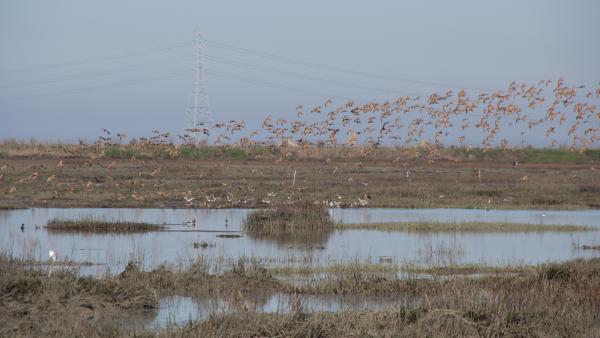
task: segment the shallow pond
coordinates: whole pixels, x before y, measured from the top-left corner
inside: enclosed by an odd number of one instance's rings
[[[236,259],[241,256],[257,258],[267,265],[309,263],[322,265],[355,261],[378,262],[382,256],[396,263],[441,264],[484,263],[492,265],[513,264],[531,264],[596,256],[598,252],[574,249],[574,244],[600,244],[600,231],[575,232],[511,233],[429,233],[388,232],[373,230],[337,230],[325,235],[308,238],[254,238],[242,233],[240,238],[218,238],[219,232],[188,232],[192,230],[240,231],[243,219],[253,210],[244,209],[42,209],[0,210],[0,246],[3,251],[18,257],[31,257],[41,260],[47,260],[49,250],[57,251],[58,259],[90,262],[96,264],[83,267],[82,274],[101,274],[108,271],[119,273],[131,259],[141,263],[146,270],[164,263],[174,266],[183,266],[200,255]],[[600,210],[568,211],[554,211],[446,209],[332,209],[331,213],[335,221],[349,223],[409,221],[460,222],[464,221],[586,225],[600,228]],[[51,218],[75,219],[81,216],[91,216],[115,220],[168,224],[170,232],[158,232],[122,234],[52,233],[43,227]],[[194,248],[194,244],[204,241],[210,243],[208,248]],[[192,219],[198,220],[195,228],[183,224]]]
[[[182,326],[191,321],[199,321],[207,319],[211,315],[229,313],[240,311],[248,311],[260,313],[277,313],[284,314],[299,310],[305,313],[318,312],[331,312],[357,310],[373,310],[392,309],[405,306],[415,306],[415,301],[411,301],[398,297],[374,297],[339,295],[316,296],[312,295],[295,296],[283,293],[276,293],[271,295],[250,297],[241,301],[234,302],[221,299],[196,298],[179,296],[161,298],[158,314],[152,319],[145,322],[145,326],[152,329],[157,329],[172,325]]]

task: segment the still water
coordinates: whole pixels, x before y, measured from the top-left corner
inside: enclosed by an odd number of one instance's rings
[[[235,260],[239,257],[255,257],[267,265],[308,263],[321,265],[354,261],[377,262],[384,256],[396,263],[439,264],[483,263],[492,265],[515,264],[532,264],[597,256],[597,252],[573,248],[579,244],[600,244],[600,210],[565,211],[446,209],[331,209],[331,215],[336,222],[356,223],[407,221],[460,222],[468,221],[489,222],[508,222],[542,224],[570,224],[597,227],[599,231],[577,232],[509,233],[435,233],[431,234],[369,230],[337,230],[327,234],[309,238],[256,238],[240,232],[241,238],[218,238],[219,232],[177,232],[183,230],[241,231],[243,219],[253,210],[242,209],[24,209],[24,210],[0,210],[0,249],[14,256],[47,260],[49,250],[56,251],[58,259],[94,263],[83,268],[82,273],[96,275],[108,272],[119,273],[130,260],[137,260],[147,270],[162,264],[184,266],[200,255],[207,257],[222,257]],[[52,219],[75,219],[82,216],[104,218],[110,220],[131,221],[166,224],[171,232],[158,232],[122,234],[50,233],[43,226]],[[211,247],[195,249],[193,243],[209,242]],[[192,219],[197,219],[196,227],[190,228],[184,223]],[[22,232],[21,224],[26,224]]]
[[[415,305],[416,301],[396,296],[383,297],[347,295],[306,295],[296,296],[283,293],[276,293],[268,295],[250,297],[244,300],[242,304],[233,304],[222,299],[198,298],[179,296],[161,298],[158,313],[153,317],[142,322],[142,326],[153,329],[157,329],[172,325],[180,326],[187,323],[205,320],[211,315],[229,313],[240,311],[248,311],[260,313],[275,313],[284,314],[299,310],[304,313],[319,312],[332,312],[358,310],[376,310],[391,309]]]

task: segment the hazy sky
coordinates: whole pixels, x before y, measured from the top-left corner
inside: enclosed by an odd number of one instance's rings
[[[0,0],[0,138],[14,137],[72,141],[80,137],[95,139],[102,127],[146,136],[154,129],[178,131],[183,127],[193,85],[194,45],[195,32],[200,29],[209,43],[206,47],[207,88],[215,120],[245,119],[251,123],[266,114],[289,116],[298,104],[320,104],[329,94],[365,100],[395,98],[403,92],[428,93],[441,87],[372,78],[317,69],[220,47],[221,43],[309,62],[414,80],[490,88],[505,88],[511,80],[536,82],[542,79],[564,77],[569,83],[596,85],[600,79],[600,1],[443,1],[223,1],[83,1]],[[324,83],[293,77],[288,73],[323,78],[349,85]],[[256,66],[279,70],[267,72]],[[274,83],[281,86],[267,86],[264,82]]]

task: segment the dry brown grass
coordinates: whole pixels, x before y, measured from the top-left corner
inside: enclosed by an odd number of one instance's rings
[[[36,336],[58,336],[84,334],[89,331],[89,325],[93,326],[92,332],[104,332],[114,330],[104,324],[121,316],[155,310],[158,306],[158,298],[151,288],[125,280],[111,278],[97,279],[89,277],[78,277],[76,268],[60,268],[50,265],[43,268],[39,267],[33,268],[23,265],[20,261],[3,254],[0,258],[0,317],[2,321],[0,328],[0,336]]]
[[[214,275],[208,272],[213,268],[206,260],[200,259],[187,270],[172,271],[163,267],[147,272],[141,271],[132,263],[118,276],[97,279],[76,277],[73,271],[56,271],[49,277],[46,270],[23,268],[23,264],[3,255],[0,266],[0,315],[3,321],[0,331],[1,336],[109,336],[214,337],[281,336],[286,337],[309,336],[329,337],[346,336],[429,336],[434,337],[497,336],[536,337],[595,336],[600,332],[598,307],[600,303],[600,259],[582,260],[558,264],[540,265],[516,275],[504,275],[475,278],[457,277],[427,280],[417,279],[401,280],[384,271],[361,271],[357,265],[335,271],[336,279],[302,287],[290,287],[275,281],[266,270],[254,262],[239,261],[229,267],[224,274]],[[137,312],[155,308],[157,295],[178,294],[203,296],[218,295],[235,295],[243,299],[248,293],[284,290],[297,294],[373,293],[410,299],[409,304],[395,309],[376,311],[354,311],[308,314],[298,305],[289,314],[258,314],[241,309],[234,313],[210,317],[207,321],[154,332],[117,325],[116,317],[130,316]]]
[[[256,210],[249,214],[243,223],[244,230],[255,235],[274,235],[308,233],[321,233],[330,232],[333,228],[334,224],[330,217],[326,207],[321,204],[317,204],[306,201],[299,201],[292,204],[283,205],[272,208]]]
[[[522,275],[478,278],[454,278],[447,280],[415,280],[390,282],[377,278],[368,278],[364,275],[355,276],[349,281],[341,281],[337,284],[347,284],[347,290],[376,287],[379,292],[388,292],[415,299],[417,305],[393,310],[361,312],[357,311],[333,313],[305,314],[301,312],[283,315],[273,314],[234,314],[221,316],[189,327],[167,333],[175,336],[188,337],[200,334],[210,337],[225,335],[233,337],[256,336],[283,336],[287,337],[308,336],[333,337],[395,336],[410,337],[419,336],[442,337],[484,336],[489,337],[503,336],[516,337],[563,337],[567,336],[594,337],[600,333],[598,308],[600,304],[600,260],[592,260],[540,266]],[[326,291],[320,287],[319,292],[337,292],[342,290],[333,288]]]
[[[360,200],[367,201],[366,207],[453,207],[507,209],[533,208],[540,209],[590,208],[600,206],[600,195],[596,192],[600,184],[599,165],[591,163],[548,163],[544,164],[524,163],[513,169],[510,161],[481,160],[464,162],[438,161],[431,163],[421,160],[380,161],[358,158],[326,161],[310,159],[304,160],[290,159],[279,162],[268,159],[255,160],[223,159],[199,160],[149,159],[141,160],[102,158],[92,159],[81,157],[5,157],[0,159],[0,176],[0,204],[1,208],[22,207],[122,207],[235,208],[268,207],[287,204],[290,198],[338,205],[342,207],[361,206]],[[295,184],[292,188],[293,171],[297,171]],[[473,175],[476,170],[481,170],[481,179]],[[187,203],[183,196],[196,198],[191,202]]]

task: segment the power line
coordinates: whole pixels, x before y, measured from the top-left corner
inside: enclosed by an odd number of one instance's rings
[[[128,81],[113,82],[108,84],[84,87],[35,95],[8,98],[4,99],[0,99],[0,102],[18,101],[35,100],[35,99],[50,98],[57,96],[61,96],[74,94],[78,94],[113,88],[125,87],[157,81],[164,80],[186,75],[188,73],[176,73],[162,76],[146,78]],[[303,89],[285,85],[273,82],[256,80],[251,78],[243,77],[219,71],[213,71],[208,69],[204,72],[212,76],[254,84],[262,85],[304,93],[324,97],[336,97],[346,99],[353,99],[342,95],[325,94],[321,92],[309,91]]]
[[[409,82],[424,85],[429,85],[467,89],[485,91],[495,91],[496,89],[477,87],[472,87],[440,82],[425,81],[406,78],[397,77],[367,72],[346,68],[305,61],[297,59],[265,52],[258,51],[223,43],[215,41],[207,40],[206,44],[213,47],[224,49],[236,52],[284,62],[293,63],[309,67],[322,69],[334,72],[353,74],[365,77],[377,78],[385,80],[404,82]]]
[[[232,65],[256,70],[269,72],[297,78],[319,82],[323,82],[338,85],[360,89],[391,93],[398,95],[399,94],[418,96],[421,94],[385,88],[353,84],[325,78],[312,76],[291,72],[283,71],[267,67],[255,65],[243,62],[217,57],[208,56],[206,59],[224,64]]]
[[[154,63],[141,65],[131,66],[118,68],[111,70],[103,72],[97,72],[83,73],[73,74],[68,76],[58,77],[36,81],[24,82],[20,82],[8,84],[0,84],[0,88],[10,88],[26,86],[31,86],[47,84],[67,81],[81,79],[79,78],[99,77],[108,76],[117,74],[126,73],[140,69],[165,64],[165,63],[178,62],[188,59],[189,57],[184,58],[178,58],[174,59],[164,60],[158,63]]]
[[[19,97],[1,100],[0,102],[28,100],[32,100],[44,98],[49,98],[66,95],[78,94],[122,87],[126,87],[174,78],[189,74],[184,72],[152,77],[129,81],[124,81],[101,85],[84,87],[68,90],[37,95]],[[268,86],[291,91],[327,98],[337,98],[349,100],[355,100],[357,99],[334,94],[306,90],[273,82],[258,80],[218,71],[209,70],[207,69],[205,73],[213,76],[252,84]],[[472,112],[464,115],[464,117],[486,117],[485,115]],[[498,117],[505,118],[511,118],[515,116],[507,116],[490,116],[486,118],[489,119]],[[528,121],[537,121],[540,119],[527,118]],[[582,120],[583,123],[592,122],[589,120]],[[459,117],[463,116],[461,113],[454,116]],[[566,122],[574,122],[571,119]]]
[[[206,74],[223,78],[228,79],[254,84],[269,86],[287,90],[292,91],[299,92],[311,95],[327,98],[335,97],[344,99],[348,100],[352,100],[356,99],[344,96],[331,94],[327,94],[322,92],[311,91],[302,89],[273,82],[257,80],[227,73],[224,72],[207,70]]]
[[[74,60],[63,62],[40,65],[8,70],[0,70],[0,73],[5,74],[10,74],[56,68],[62,68],[74,66],[91,63],[102,62],[117,59],[119,59],[148,54],[156,53],[179,48],[186,46],[189,46],[191,41],[186,41],[184,42],[178,43],[157,47],[147,49],[139,51],[127,53],[109,55],[105,56]]]
[[[267,52],[259,51],[220,42],[210,40],[206,40],[206,44],[213,47],[228,50],[242,54],[251,55],[282,62],[292,63],[300,65],[334,72],[357,75],[362,77],[377,78],[383,80],[412,83],[422,85],[454,88],[458,89],[473,90],[487,92],[495,92],[501,90],[492,88],[468,86],[450,83],[419,80],[401,77],[391,76],[335,66],[328,65],[296,59]],[[575,95],[579,97],[587,98],[583,95]]]
[[[221,42],[210,40],[205,40],[205,44],[213,47],[232,51],[243,54],[256,56],[282,62],[292,63],[304,66],[335,72],[355,75],[391,81],[405,82],[423,85],[454,88],[491,92],[499,90],[498,89],[470,86],[465,86],[452,83],[448,83],[431,81],[426,81],[408,78],[391,76],[335,66],[327,65],[288,57],[266,52],[254,50]],[[128,53],[110,55],[85,59],[73,60],[65,62],[50,64],[33,66],[24,68],[8,70],[0,70],[0,74],[7,74],[24,72],[56,68],[60,68],[124,58],[176,49],[183,47],[189,47],[193,41],[188,40],[180,42]],[[575,95],[584,98],[587,96],[581,95]]]
[[[0,102],[16,101],[27,100],[33,100],[43,98],[49,98],[59,96],[92,92],[100,90],[112,89],[115,88],[132,86],[140,84],[173,78],[189,74],[187,73],[175,73],[157,77],[150,77],[136,80],[116,82],[102,85],[83,87],[78,88],[69,90],[47,93],[36,95],[17,97],[5,99],[0,100]]]

